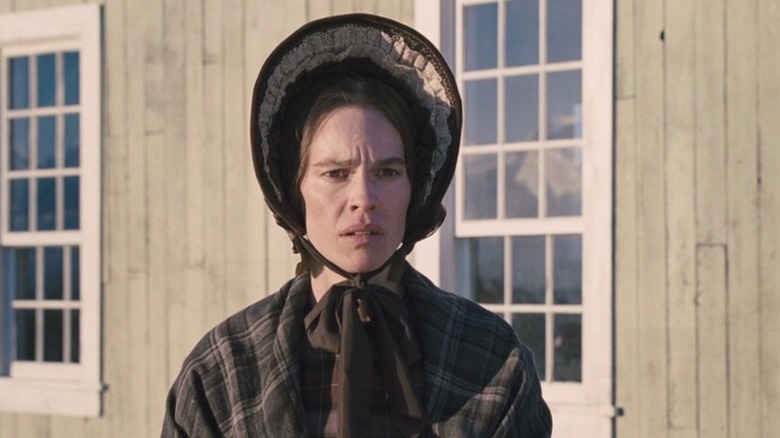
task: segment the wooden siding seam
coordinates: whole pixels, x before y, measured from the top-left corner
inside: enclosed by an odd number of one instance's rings
[[[698,431],[701,436],[727,436],[730,429],[729,407],[729,386],[727,382],[729,373],[728,334],[729,328],[727,311],[728,307],[728,254],[726,245],[718,244],[698,244],[697,249],[697,323],[699,335],[698,349],[699,401],[700,405]]]

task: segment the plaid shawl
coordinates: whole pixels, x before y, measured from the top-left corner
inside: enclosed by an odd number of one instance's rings
[[[169,392],[162,437],[307,437],[305,414],[299,392],[299,357],[303,335],[303,318],[310,287],[308,272],[286,283],[281,290],[234,315],[210,331],[196,346],[184,362],[181,372]],[[548,407],[543,400],[531,352],[520,343],[514,331],[505,321],[469,300],[441,290],[408,265],[403,277],[407,299],[415,319],[417,338],[422,350],[425,381],[424,404],[432,425],[426,436],[459,437],[547,437],[551,435],[552,421]]]

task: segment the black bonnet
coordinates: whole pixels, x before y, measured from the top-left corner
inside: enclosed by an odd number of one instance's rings
[[[413,195],[407,214],[404,244],[411,245],[433,233],[445,218],[441,202],[454,174],[459,148],[462,114],[461,101],[452,72],[435,46],[417,31],[397,22],[381,17],[363,14],[352,14],[326,18],[308,23],[284,40],[270,55],[260,71],[254,90],[251,121],[251,142],[255,171],[266,201],[278,222],[292,237],[305,235],[305,221],[291,198],[290,179],[283,176],[291,158],[297,160],[297,153],[290,153],[290,148],[298,149],[298,145],[283,145],[282,126],[300,97],[312,84],[336,75],[348,74],[382,81],[398,92],[410,108],[416,134],[414,149],[414,174],[410,175]]]

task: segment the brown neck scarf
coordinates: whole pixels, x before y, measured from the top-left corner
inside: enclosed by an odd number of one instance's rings
[[[311,255],[339,274],[349,279],[334,285],[329,289],[305,318],[305,328],[308,339],[314,347],[339,355],[339,395],[340,399],[338,421],[340,438],[365,436],[370,427],[370,396],[372,364],[376,358],[382,378],[387,388],[389,405],[397,431],[406,436],[415,436],[420,434],[428,424],[427,416],[413,388],[410,368],[422,358],[417,342],[414,338],[406,304],[398,294],[384,287],[367,283],[369,279],[390,265],[392,271],[411,249],[404,246],[377,270],[363,274],[349,274],[326,259],[304,238],[297,238],[302,247]]]

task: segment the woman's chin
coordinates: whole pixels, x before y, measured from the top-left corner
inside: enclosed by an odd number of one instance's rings
[[[390,256],[386,256],[388,257],[382,259],[376,258],[370,258],[346,261],[344,265],[339,265],[341,268],[350,273],[365,273],[373,271],[380,268],[382,265]]]

